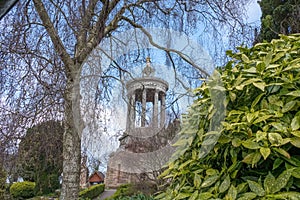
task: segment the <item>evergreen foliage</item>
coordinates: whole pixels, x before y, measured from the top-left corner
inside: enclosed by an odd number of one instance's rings
[[[154,200],[154,198],[150,196],[148,196],[144,194],[138,194],[131,196],[126,196],[113,199],[115,200]]]
[[[261,43],[263,40],[270,41],[275,38],[279,38],[279,34],[286,34],[284,35],[295,33],[300,33],[300,20],[299,22],[300,14],[300,0],[284,0],[286,1],[278,0],[262,0],[258,2],[262,10],[261,25],[261,31],[258,39]]]
[[[158,195],[155,199],[187,199],[191,200],[202,199],[236,199],[240,200],[263,199],[300,199],[300,73],[300,33],[288,36],[281,35],[279,39],[273,40],[269,43],[260,43],[251,48],[240,47],[237,53],[227,52],[232,58],[220,72],[223,86],[215,86],[206,81],[195,91],[198,98],[190,108],[189,113],[184,122],[180,138],[176,144],[178,148],[173,161],[169,163],[168,168],[161,176],[172,183],[163,193]],[[225,119],[222,123],[223,127],[216,131],[209,131],[210,123],[220,114],[212,102],[213,96],[213,91],[222,91],[227,94],[225,99],[226,111]],[[207,144],[212,144],[212,150],[206,149]],[[203,149],[207,151],[207,155],[203,157]]]
[[[36,183],[35,194],[38,195],[47,194],[53,192],[59,188],[59,177],[61,173],[62,169],[62,154],[63,128],[62,124],[60,122],[52,121],[48,121],[40,124],[28,130],[25,136],[21,141],[19,149],[18,161],[19,167],[20,175],[24,180],[29,181],[33,181]]]
[[[133,189],[133,185],[131,184],[123,184],[118,187],[116,191],[111,197],[107,198],[107,200],[111,200],[118,199],[128,196],[130,196],[134,195],[135,191]]]
[[[151,200],[154,198],[149,195],[142,193],[142,191],[140,191],[137,185],[138,184],[124,184],[120,186],[119,186],[117,190],[111,197],[105,199],[108,200]],[[150,186],[149,183],[148,186]],[[151,188],[148,189],[151,190]],[[144,190],[143,192],[145,192]]]
[[[34,196],[34,192],[35,184],[34,182],[25,181],[23,182],[17,182],[12,184],[10,188],[10,193],[14,199],[23,199],[30,198]]]
[[[6,181],[7,174],[6,173],[2,168],[1,166],[0,169],[0,199],[4,199],[4,195],[6,187],[5,185]]]
[[[98,185],[94,185],[84,190],[83,190],[79,193],[79,197],[82,199],[92,199],[98,197],[102,192],[103,194],[104,188],[105,190],[105,185],[103,184],[96,184]]]

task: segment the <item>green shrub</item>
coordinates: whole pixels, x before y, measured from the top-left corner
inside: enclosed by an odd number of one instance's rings
[[[25,182],[21,182],[13,183],[10,188],[10,194],[16,199],[20,199],[33,197],[34,196],[34,192],[35,184],[34,182],[24,181]]]
[[[115,198],[114,200],[154,200],[154,198],[150,196],[143,194],[136,194],[132,196],[127,196]]]
[[[105,199],[107,200],[111,200],[118,199],[122,197],[134,195],[135,194],[135,190],[134,192],[133,188],[132,184],[123,184],[119,186],[116,191],[111,197]]]
[[[94,185],[88,188],[81,191],[80,190],[79,197],[82,199],[92,199],[98,196],[102,193],[103,193],[104,189],[105,189],[105,185],[103,184],[96,184],[98,185]]]
[[[60,187],[59,180],[59,175],[57,174],[49,174],[46,172],[40,172],[36,179],[35,195],[43,195],[55,192],[55,190],[59,188]]]
[[[149,181],[144,181],[134,184],[133,185],[133,190],[137,192],[135,193],[140,193],[146,195],[152,195],[157,192],[157,187],[156,183]]]
[[[150,192],[148,191],[153,191],[153,184],[148,183],[146,182],[147,183],[129,184],[124,184],[118,187],[116,191],[111,197],[105,199],[108,200],[150,200],[154,199],[148,194]],[[141,185],[148,187],[147,191],[144,187],[143,187]],[[147,194],[143,193],[146,192],[147,192]]]
[[[188,115],[185,120],[179,141],[175,144],[179,147],[172,162],[169,163],[169,168],[161,175],[172,182],[170,186],[162,193],[155,198],[160,199],[237,199],[241,200],[262,199],[300,199],[300,82],[300,33],[289,36],[284,36],[269,43],[260,43],[249,49],[241,47],[237,53],[228,52],[232,59],[220,72],[220,79],[223,84],[218,84],[218,79],[215,73],[212,79],[205,82],[196,90],[197,99],[191,107]],[[214,130],[209,127],[221,119],[223,127]],[[227,105],[226,112],[222,113],[222,109],[222,105]],[[226,94],[225,101],[222,101],[222,92]],[[225,119],[217,118],[223,115]]]

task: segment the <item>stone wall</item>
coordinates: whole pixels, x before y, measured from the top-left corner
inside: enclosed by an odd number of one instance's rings
[[[140,182],[143,178],[143,174],[147,173],[146,177],[151,177],[151,173],[154,171],[157,171],[162,168],[169,158],[168,155],[171,155],[174,151],[174,147],[170,146],[172,140],[180,129],[180,124],[178,120],[173,121],[175,122],[169,124],[168,128],[160,130],[155,136],[148,138],[136,138],[128,136],[122,138],[125,140],[124,145],[121,145],[116,152],[111,155],[109,161],[105,179],[105,183],[106,187],[111,188],[116,188],[123,184]],[[165,148],[164,150],[165,154],[153,154],[146,156],[148,151],[152,152],[155,150],[161,149]],[[169,149],[166,148],[168,146]]]
[[[116,169],[110,168],[108,167],[105,179],[105,182],[104,182],[107,188],[116,188],[121,185],[124,184],[130,183],[137,182],[137,174],[129,173],[121,171]]]

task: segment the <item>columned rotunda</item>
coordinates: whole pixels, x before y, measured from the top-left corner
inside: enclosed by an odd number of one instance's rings
[[[143,71],[143,77],[134,79],[130,81],[126,84],[128,102],[128,114],[126,131],[129,133],[133,133],[133,135],[140,134],[144,132],[148,137],[150,133],[155,134],[157,131],[165,126],[165,106],[166,92],[168,89],[168,83],[163,80],[159,78],[154,77],[154,69],[150,65],[150,60],[148,57],[146,66]]]
[[[106,186],[112,188],[117,187],[122,184],[141,181],[141,179],[146,173],[148,177],[152,172],[160,170],[167,160],[169,159],[170,149],[164,148],[174,136],[177,127],[168,125],[166,129],[167,122],[166,124],[166,93],[168,89],[168,83],[160,78],[154,76],[155,71],[151,65],[150,58],[147,58],[146,65],[142,72],[142,76],[138,78],[128,81],[126,85],[127,95],[127,114],[126,129],[123,135],[120,139],[120,145],[116,152],[111,155],[109,160],[105,182]]]

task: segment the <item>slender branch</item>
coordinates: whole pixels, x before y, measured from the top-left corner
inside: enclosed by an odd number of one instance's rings
[[[62,15],[65,21],[68,26],[68,28],[69,28],[74,32],[72,33],[76,33],[76,31],[72,26],[69,21],[68,18],[65,13],[60,6],[59,6],[52,0],[49,1],[56,7],[54,8],[58,8],[57,9]]]
[[[78,58],[81,53],[83,48],[86,43],[87,39],[87,33],[91,24],[92,19],[93,15],[97,2],[97,0],[91,0],[88,5],[87,10],[85,7],[85,0],[83,0],[82,3],[82,10],[83,8],[82,15],[82,25],[80,29],[79,33],[77,36],[77,44],[78,42],[76,49],[75,58]]]
[[[162,50],[166,52],[173,52],[177,54],[185,61],[192,66],[200,71],[203,75],[208,77],[209,76],[208,72],[207,72],[200,67],[198,66],[189,59],[188,56],[183,53],[179,51],[174,49],[168,48],[161,46],[154,42],[152,35],[148,32],[146,30],[143,26],[140,25],[133,22],[133,21],[128,18],[124,17],[121,18],[126,21],[132,25],[133,27],[138,28],[148,37],[150,44],[157,48]]]
[[[46,10],[44,5],[41,0],[33,0],[35,7],[35,8],[39,15],[41,20],[42,20],[43,24],[47,31],[50,37],[55,49],[58,53],[66,67],[68,73],[69,70],[70,72],[70,68],[73,64],[73,62],[70,56],[67,52],[57,32],[54,27]]]

